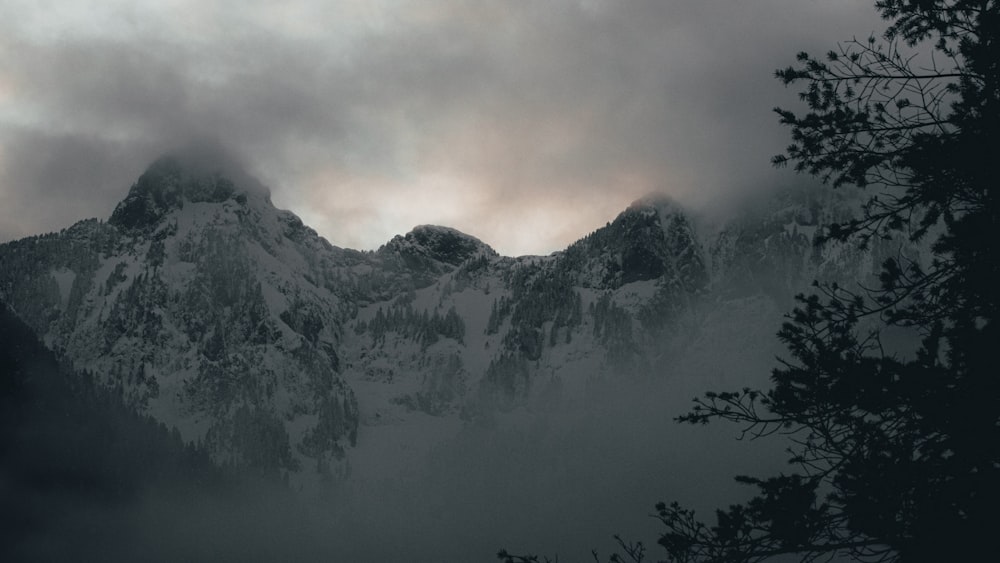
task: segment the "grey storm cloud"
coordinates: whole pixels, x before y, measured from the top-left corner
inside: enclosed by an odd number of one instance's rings
[[[0,240],[62,228],[83,217],[106,217],[144,167],[163,152],[197,139],[214,139],[247,162],[251,172],[272,188],[275,202],[296,212],[336,245],[371,248],[418,223],[442,223],[470,232],[508,253],[551,252],[609,220],[630,201],[652,191],[665,191],[694,206],[709,206],[727,197],[795,179],[770,168],[767,160],[786,144],[787,135],[769,109],[776,105],[795,105],[795,95],[772,78],[774,68],[789,64],[798,50],[828,50],[836,41],[869,34],[880,26],[869,1],[731,0],[616,2],[594,0],[539,2],[339,2],[245,3],[105,3],[62,10],[13,1],[0,8]]]

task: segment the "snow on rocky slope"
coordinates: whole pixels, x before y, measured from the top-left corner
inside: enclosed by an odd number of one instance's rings
[[[0,295],[53,349],[121,391],[132,404],[180,430],[185,439],[207,443],[217,460],[273,475],[287,475],[301,487],[354,475],[382,475],[408,465],[467,424],[493,415],[528,411],[556,398],[570,400],[619,377],[668,377],[680,371],[727,379],[715,358],[770,353],[774,328],[791,295],[816,277],[849,281],[867,278],[888,247],[862,253],[843,246],[814,247],[812,238],[848,204],[790,195],[718,227],[708,225],[661,195],[637,201],[608,224],[561,251],[545,257],[503,257],[478,239],[446,227],[420,226],[371,253],[334,247],[289,212],[274,208],[264,187],[245,174],[167,157],[156,162],[141,176],[107,222],[88,219],[62,231],[0,245]]]

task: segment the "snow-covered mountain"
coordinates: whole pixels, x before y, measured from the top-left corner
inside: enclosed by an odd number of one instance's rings
[[[822,225],[849,211],[849,203],[790,193],[722,225],[709,224],[662,195],[637,201],[608,224],[552,256],[504,257],[476,238],[450,228],[424,225],[391,240],[374,253],[333,247],[293,214],[273,207],[266,188],[242,172],[166,157],[153,164],[136,182],[107,222],[88,219],[62,231],[0,245],[0,297],[53,348],[122,393],[132,405],[179,429],[185,440],[204,442],[218,461],[290,478],[303,485],[356,472],[378,472],[379,452],[421,451],[466,424],[499,413],[513,413],[554,396],[573,398],[600,382],[634,373],[666,377],[680,368],[698,371],[720,346],[729,357],[759,352],[762,318],[769,336],[792,294],[816,277],[848,281],[868,278],[886,249],[857,251],[845,246],[814,247],[813,239]]]

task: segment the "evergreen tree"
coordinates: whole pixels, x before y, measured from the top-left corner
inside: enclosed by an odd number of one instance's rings
[[[851,41],[821,59],[800,53],[797,65],[776,73],[785,84],[806,84],[801,96],[809,110],[803,114],[777,109],[783,123],[791,127],[794,143],[774,161],[820,177],[834,186],[857,185],[873,191],[861,216],[830,228],[826,238],[866,245],[875,238],[907,237],[931,250],[929,262],[894,258],[883,263],[880,288],[855,290],[834,285],[818,286],[818,295],[798,296],[799,305],[778,334],[793,357],[773,372],[771,390],[707,393],[681,421],[700,424],[719,419],[737,422],[754,438],[779,433],[790,436],[791,473],[762,479],[738,477],[759,490],[753,500],[717,512],[716,524],[707,526],[679,504],[658,505],[658,516],[667,528],[660,541],[671,561],[761,561],[785,553],[807,561],[830,557],[885,561],[976,560],[994,550],[992,534],[1000,520],[1000,381],[993,366],[993,350],[1000,339],[996,322],[998,288],[996,171],[989,161],[1000,144],[1000,4],[994,0],[879,0],[875,7],[891,24],[883,40]],[[914,353],[888,353],[880,337],[888,327],[906,327],[921,336]]]

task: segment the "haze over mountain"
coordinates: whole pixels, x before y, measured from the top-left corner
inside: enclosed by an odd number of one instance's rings
[[[87,217],[107,217],[130,184],[156,156],[192,139],[219,138],[273,189],[274,201],[291,210],[330,241],[354,248],[374,249],[409,225],[438,222],[476,235],[504,254],[547,253],[563,248],[649,191],[664,190],[686,204],[713,207],[744,194],[803,181],[768,165],[768,159],[786,144],[786,135],[770,108],[795,103],[795,93],[768,77],[800,51],[824,52],[839,41],[883,30],[870,1],[713,0],[614,2],[587,0],[488,3],[451,0],[287,0],[281,4],[218,1],[46,3],[5,0],[0,13],[0,242],[58,229]]]
[[[726,452],[700,452],[669,420],[706,387],[729,387],[763,379],[778,347],[772,335],[794,292],[814,279],[863,280],[893,247],[888,244],[863,252],[842,245],[813,246],[821,226],[851,211],[852,199],[803,191],[783,194],[725,223],[712,223],[659,194],[638,200],[604,226],[552,256],[504,257],[475,237],[447,227],[424,225],[390,240],[373,253],[332,246],[293,214],[273,207],[266,187],[231,165],[164,156],[141,175],[107,220],[85,220],[61,231],[0,245],[0,298],[52,348],[75,367],[93,373],[98,385],[118,390],[125,403],[178,431],[182,440],[205,448],[216,463],[289,485],[306,497],[351,507],[351,526],[368,520],[400,530],[422,529],[426,551],[414,557],[433,559],[444,537],[386,515],[402,509],[433,512],[445,530],[476,528],[479,535],[448,548],[466,554],[478,551],[501,531],[537,541],[528,523],[555,519],[582,486],[594,491],[608,475],[646,482],[683,483],[685,474]],[[598,518],[587,524],[547,531],[560,546],[610,524]],[[531,498],[538,505],[519,528],[511,518]],[[662,437],[675,445],[664,452],[652,443]],[[606,508],[625,501],[609,493]],[[614,458],[636,460],[615,469]],[[691,466],[679,467],[674,456],[684,456]],[[389,500],[388,490],[410,500]],[[640,516],[653,499],[635,508]]]

